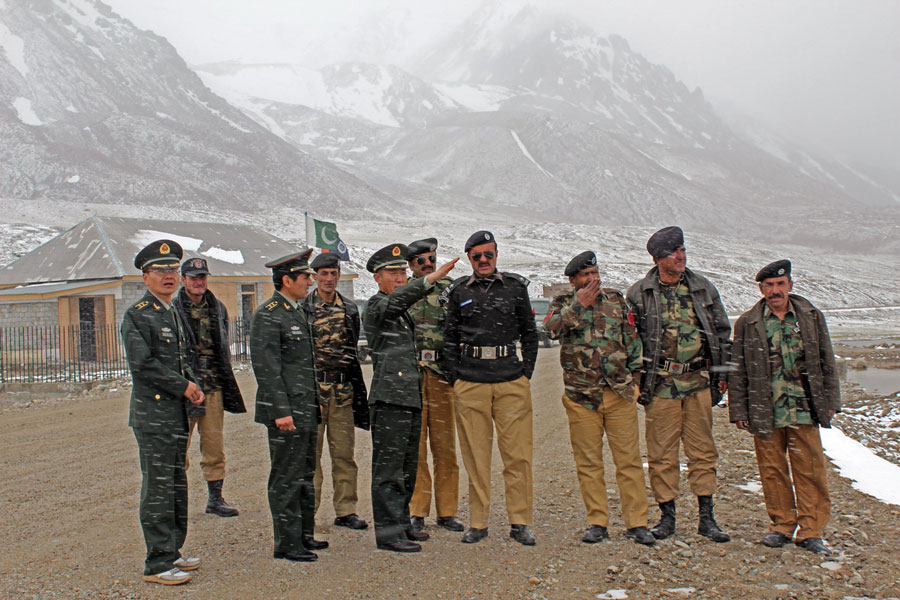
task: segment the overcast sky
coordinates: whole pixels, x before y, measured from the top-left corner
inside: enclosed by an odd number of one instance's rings
[[[533,3],[577,15],[601,34],[618,33],[649,60],[666,66],[691,88],[699,86],[722,114],[745,113],[784,135],[840,159],[859,157],[900,174],[900,0],[553,0]],[[416,48],[460,21],[482,4],[481,0],[324,0],[106,0],[115,10],[139,26],[168,38],[190,64],[231,60],[316,64],[324,60],[359,60],[343,42],[358,23],[403,17],[417,28],[401,48],[391,47],[386,57],[364,57],[374,61],[384,58],[399,63]]]

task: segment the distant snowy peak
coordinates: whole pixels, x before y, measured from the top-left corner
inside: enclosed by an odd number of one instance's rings
[[[665,67],[651,64],[639,54],[632,51],[625,40],[617,36],[603,37],[571,17],[550,14],[533,6],[513,2],[485,5],[451,35],[428,52],[414,70],[432,79],[454,84],[502,86],[539,99],[537,105],[549,99],[567,104],[592,116],[592,120],[605,123],[607,127],[652,141],[698,148],[727,144],[732,138],[699,91],[691,92]]]
[[[227,98],[236,100],[251,91],[253,98],[288,104],[306,106],[334,116],[354,118],[392,127],[423,127],[429,119],[464,109],[451,96],[397,67],[359,63],[345,63],[329,65],[321,69],[312,69],[296,65],[276,64],[246,64],[223,63],[197,66],[196,69],[206,84]]]

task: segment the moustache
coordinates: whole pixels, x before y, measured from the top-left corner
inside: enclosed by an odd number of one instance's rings
[[[784,298],[784,295],[780,293],[774,293],[769,296],[769,298]]]

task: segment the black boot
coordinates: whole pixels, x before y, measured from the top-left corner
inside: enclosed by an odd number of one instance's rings
[[[669,501],[660,503],[659,507],[661,511],[661,517],[659,521],[650,531],[656,539],[664,539],[674,534],[676,525],[676,512],[675,503],[674,499]]]
[[[214,514],[223,517],[229,517],[238,516],[239,512],[236,508],[228,504],[222,497],[222,490],[223,480],[208,481],[208,503],[205,512],[208,514]]]
[[[726,533],[722,531],[715,521],[713,514],[713,498],[711,494],[707,496],[698,496],[699,514],[699,518],[698,533],[718,543],[722,543],[730,541],[730,536]]]

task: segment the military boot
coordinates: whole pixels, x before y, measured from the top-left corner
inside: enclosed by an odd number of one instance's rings
[[[208,503],[205,512],[208,514],[214,514],[223,517],[229,517],[238,516],[239,512],[236,508],[228,504],[222,497],[222,490],[223,480],[208,481]]]
[[[698,533],[718,543],[722,543],[730,541],[730,536],[726,533],[722,531],[715,521],[713,514],[713,497],[710,495],[706,496],[698,496],[699,512],[699,518]]]
[[[675,499],[658,504],[661,511],[661,517],[659,521],[654,527],[650,529],[650,533],[657,539],[665,539],[674,534],[676,526],[676,514]]]

